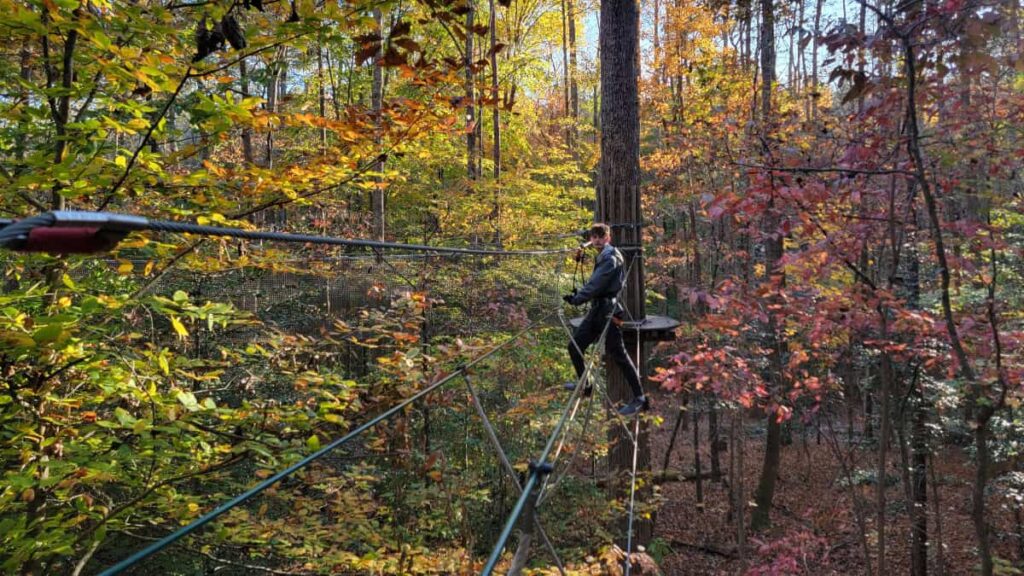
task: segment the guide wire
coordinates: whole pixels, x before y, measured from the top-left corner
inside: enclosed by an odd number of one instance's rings
[[[531,323],[526,327],[514,335],[458,367],[452,372],[341,437],[292,465],[269,477],[243,493],[233,498],[185,526],[177,530],[101,572],[99,576],[112,576],[120,573],[204,526],[228,511],[242,504],[266,490],[281,480],[304,468],[337,448],[398,413],[403,409],[460,376],[467,370],[492,356],[543,323],[555,313],[551,312],[541,319]]]
[[[292,243],[303,243],[433,253],[438,254],[461,254],[483,256],[535,256],[572,252],[575,248],[503,250],[435,246],[353,238],[254,230],[151,219],[145,217],[107,212],[65,211],[54,211],[16,221],[0,229],[0,247],[17,250],[33,250],[33,244],[40,241],[38,231],[44,229],[92,231],[97,234],[122,235],[137,231],[152,231]],[[93,244],[58,246],[65,252],[93,252],[110,249],[105,243],[97,242]],[[104,241],[111,239],[105,236]]]

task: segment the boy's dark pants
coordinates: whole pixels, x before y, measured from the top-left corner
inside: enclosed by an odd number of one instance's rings
[[[620,368],[635,397],[643,395],[638,372],[631,359],[627,353],[619,327],[613,322],[608,321],[615,308],[613,299],[595,299],[592,304],[590,310],[580,325],[574,330],[573,337],[579,349],[570,341],[568,349],[578,378],[582,376],[585,369],[585,362],[583,354],[589,346],[598,340],[604,327],[608,323],[608,329],[605,339],[605,352]]]

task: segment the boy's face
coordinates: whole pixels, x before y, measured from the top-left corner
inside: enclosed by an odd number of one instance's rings
[[[592,235],[590,237],[590,241],[592,246],[599,251],[603,249],[605,245],[609,242],[610,238],[608,236],[600,237]]]

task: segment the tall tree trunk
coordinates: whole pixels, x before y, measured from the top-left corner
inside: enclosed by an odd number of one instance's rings
[[[693,444],[694,462],[695,486],[697,505],[698,511],[704,511],[703,475],[700,444],[700,425],[701,417],[699,413],[695,413],[693,420]]]
[[[328,48],[325,52],[329,84],[331,88],[331,97],[332,107],[334,114],[334,120],[340,120],[340,106],[338,90],[338,80],[335,74],[334,67],[334,59],[331,58],[331,53]]]
[[[813,33],[813,39],[811,43],[813,47],[812,56],[812,70],[811,74],[812,90],[810,97],[812,106],[811,111],[811,119],[816,119],[817,115],[818,105],[821,95],[819,91],[818,64],[818,40],[821,30],[821,17],[824,0],[816,0]]]
[[[625,266],[630,270],[622,300],[631,317],[638,321],[645,317],[644,264],[637,251],[642,244],[641,224],[640,157],[639,75],[638,60],[639,48],[638,3],[634,0],[601,0],[599,43],[601,91],[600,104],[600,161],[597,194],[597,219],[611,225],[618,225],[614,243],[638,248],[625,251]],[[612,426],[609,432],[610,440],[609,463],[613,472],[620,473],[631,469],[633,444],[620,426]],[[610,358],[605,361],[609,395],[614,402],[631,399],[631,392],[618,366]],[[637,439],[637,470],[642,471],[650,470],[650,452],[648,428],[645,422]],[[641,546],[652,538],[653,523],[652,519],[637,519],[634,541]],[[649,349],[640,346],[638,367],[643,380]],[[628,346],[635,347],[636,343],[627,341]],[[644,499],[646,489],[638,496]]]
[[[566,0],[567,4],[567,13],[569,56],[569,74],[570,96],[572,127],[572,135],[575,142],[576,135],[576,123],[579,118],[579,99],[577,74],[576,21],[575,0]]]
[[[911,450],[911,498],[912,502],[911,519],[911,532],[912,540],[911,555],[913,576],[927,576],[928,567],[927,488],[928,435],[927,412],[924,395],[921,390],[921,386],[919,382],[914,397]]]
[[[711,474],[713,481],[720,482],[721,478],[721,471],[720,456],[722,440],[720,436],[719,413],[717,404],[713,400],[709,404],[708,412],[709,428],[710,458]]]
[[[19,114],[19,122],[18,133],[24,136],[14,141],[15,151],[15,157],[18,161],[18,169],[22,168],[19,163],[24,160],[26,147],[26,137],[29,131],[30,114],[28,109],[29,95],[28,87],[31,82],[32,62],[32,50],[27,42],[21,48],[19,52],[19,74],[22,84],[19,90],[18,99],[23,104]]]
[[[768,413],[766,443],[762,469],[755,495],[755,507],[751,519],[751,530],[758,531],[770,526],[770,515],[781,458],[781,423],[775,413]],[[760,44],[761,92],[761,133],[766,136],[772,131],[772,90],[775,79],[774,0],[760,0],[761,10]],[[777,285],[780,290],[785,280],[777,266],[782,256],[782,237],[777,233],[778,217],[773,196],[764,221],[765,243],[765,272],[767,281]],[[771,351],[769,363],[769,375],[770,383],[777,393],[782,384],[783,372],[782,343],[778,335],[776,322],[773,315],[769,315],[767,328]]]
[[[891,423],[889,403],[892,389],[894,384],[895,372],[890,355],[883,351],[880,362],[879,379],[880,384],[879,397],[880,401],[878,410],[880,425],[877,459],[876,484],[876,509],[877,519],[876,523],[877,541],[878,569],[877,573],[881,576],[887,575],[886,548],[886,499],[887,477],[887,461],[889,441],[891,432]],[[886,338],[888,334],[888,328],[885,313],[880,311],[882,328],[882,339]]]
[[[656,83],[663,84],[664,82],[661,72],[663,68],[660,64],[663,59],[661,54],[660,37],[660,0],[654,0],[653,5],[653,49],[655,57],[655,64],[657,72],[654,77]]]
[[[927,576],[929,539],[928,535],[927,482],[929,447],[928,422],[929,408],[918,368],[913,376],[912,385],[911,461],[910,460],[911,544],[912,576]],[[906,256],[907,266],[905,285],[907,306],[912,309],[920,309],[920,264],[915,242],[909,242]]]
[[[318,43],[316,47],[317,55],[318,102],[319,108],[319,114],[321,119],[326,119],[326,92],[324,66],[323,47]],[[320,129],[320,141],[322,154],[326,155],[327,145],[327,129],[325,123]]]
[[[943,576],[945,572],[944,542],[941,503],[939,497],[937,477],[935,466],[934,454],[928,458],[929,462],[928,468],[931,481],[932,491],[932,505],[935,528],[935,547],[936,553],[935,570],[934,572],[936,576]]]
[[[377,153],[380,153],[382,122],[383,92],[384,84],[382,60],[384,51],[384,43],[382,39],[380,47],[374,59],[371,92],[371,103],[375,124],[375,136],[377,147]],[[385,200],[384,191],[381,187],[381,179],[378,175],[375,179],[377,185],[371,193],[373,235],[378,240],[385,240]],[[381,8],[374,8],[373,13],[377,33],[379,37],[383,38],[383,14]],[[379,174],[383,172],[384,162],[379,159],[374,166],[374,170]]]
[[[71,28],[64,37],[60,83],[63,94],[57,97],[48,96],[52,119],[56,134],[53,159],[54,164],[63,163],[67,150],[66,128],[70,118],[70,103],[72,96],[72,87],[75,81],[74,58],[79,32],[76,28]],[[43,36],[43,65],[46,72],[47,88],[54,88],[57,80],[55,77],[56,71],[51,61],[49,34]],[[63,187],[59,182],[55,182],[51,191],[51,210],[65,210],[66,204],[64,196],[60,193]],[[77,20],[81,15],[81,8],[77,8],[72,11],[73,19]],[[42,18],[44,25],[49,21],[45,12]]]
[[[766,134],[769,129],[772,119],[772,92],[775,79],[776,56],[775,49],[775,25],[774,0],[760,0],[761,10],[761,22],[759,44],[761,80],[761,115],[762,129]]]
[[[990,419],[1000,407],[984,396],[984,389],[975,372],[961,340],[952,307],[950,290],[951,276],[943,234],[943,225],[939,216],[937,200],[933,192],[932,183],[927,177],[925,163],[920,144],[919,122],[916,104],[917,90],[917,56],[915,45],[904,35],[901,39],[904,55],[904,62],[907,91],[907,108],[906,112],[907,134],[906,142],[908,154],[912,160],[915,179],[924,197],[932,235],[932,240],[940,275],[940,296],[946,332],[957,363],[958,372],[967,385],[966,405],[975,425],[974,436],[977,459],[976,472],[972,489],[972,517],[978,545],[982,576],[992,576],[994,568],[989,526],[987,521],[985,507],[985,494],[989,477],[990,446],[988,444]],[[998,349],[998,331],[993,321],[992,328]]]
[[[496,4],[493,0],[489,0],[489,8],[490,14],[489,23],[491,63],[491,96],[493,100],[492,117],[492,151],[493,177],[495,181],[493,203],[492,220],[495,232],[495,244],[500,246],[502,242],[500,223],[500,188],[499,183],[501,176],[501,131],[500,127],[498,61],[496,22]]]
[[[254,164],[255,160],[254,155],[252,137],[252,129],[248,127],[242,129],[241,137],[243,157],[246,164]],[[250,97],[247,58],[241,58],[239,61],[239,70],[241,95],[243,99]]]
[[[569,120],[571,116],[570,87],[569,65],[568,52],[568,37],[567,24],[568,10],[566,5],[568,0],[561,0],[561,4],[562,50],[563,93],[564,105],[564,110],[563,121],[565,125],[565,139],[567,147],[571,152],[574,148]]]
[[[267,78],[266,91],[266,110],[271,114],[276,114],[278,109],[283,73],[285,52],[286,48],[282,46],[275,51],[274,59],[270,64],[270,73]],[[274,146],[274,133],[273,129],[269,129],[267,135],[263,165],[268,168],[273,168]]]
[[[465,50],[465,88],[467,105],[466,112],[466,138],[467,160],[467,177],[474,181],[477,177],[477,148],[476,137],[475,92],[473,64],[474,50],[473,40],[475,35],[472,31],[475,17],[475,0],[470,0],[465,18],[467,32]]]
[[[859,24],[859,29],[862,35],[866,37],[866,4],[862,2],[860,5]],[[866,59],[865,49],[861,48],[858,51],[858,73],[862,75],[865,73]],[[857,103],[858,114],[862,114],[864,109],[864,91],[858,96]],[[879,576],[885,576],[884,573],[880,573]]]

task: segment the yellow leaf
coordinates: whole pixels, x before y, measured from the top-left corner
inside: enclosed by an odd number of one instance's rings
[[[122,260],[119,265],[117,269],[118,274],[124,275],[128,275],[132,273],[133,269],[133,265],[131,262]]]
[[[170,319],[173,327],[178,336],[183,339],[188,337],[188,332],[185,327],[176,316],[171,316]]]

